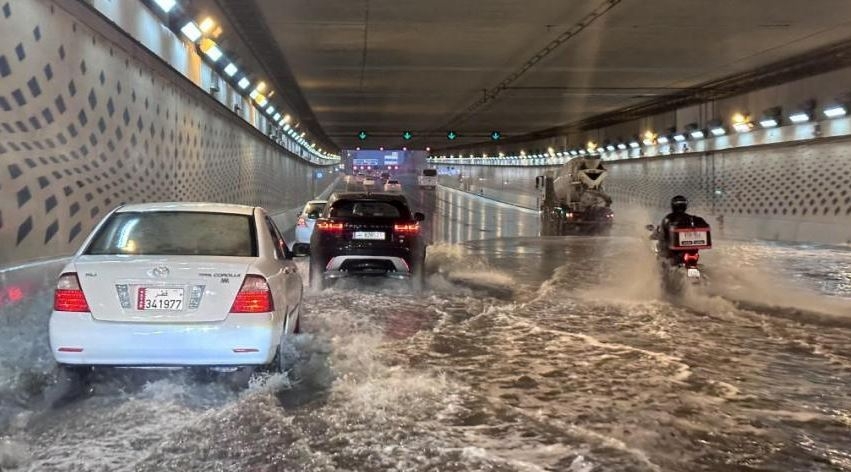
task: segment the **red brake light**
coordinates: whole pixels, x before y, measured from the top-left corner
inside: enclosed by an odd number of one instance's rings
[[[233,303],[230,313],[266,313],[274,310],[271,291],[264,277],[256,275],[247,275]]]
[[[320,231],[331,232],[341,232],[344,228],[343,223],[321,222],[317,222],[316,226]]]
[[[91,312],[84,294],[80,286],[76,273],[65,273],[60,276],[55,293],[54,300],[54,311],[65,312]]]
[[[699,260],[699,253],[694,252],[696,253],[685,253],[683,256],[684,263],[687,265],[696,265]]]
[[[401,234],[415,234],[419,232],[419,223],[406,223],[404,224],[398,224],[394,225],[394,232]]]
[[[297,226],[300,227],[306,227],[307,225],[306,220],[304,216],[299,216],[298,220],[297,221]]]

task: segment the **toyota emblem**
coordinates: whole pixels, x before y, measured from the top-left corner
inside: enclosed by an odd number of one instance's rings
[[[158,266],[160,267],[156,267],[149,272],[150,275],[161,278],[163,277],[167,277],[168,276],[170,271],[167,267],[163,266]]]

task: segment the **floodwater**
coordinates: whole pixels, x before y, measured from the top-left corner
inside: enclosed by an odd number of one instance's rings
[[[34,269],[2,284],[20,284],[22,298],[4,305],[0,331],[5,340],[0,361],[0,470],[146,471],[181,470],[284,471],[380,470],[501,471],[851,471],[851,252],[842,249],[724,241],[702,254],[710,285],[675,297],[663,293],[644,234],[622,227],[608,237],[538,238],[536,213],[445,189],[421,192],[408,182],[409,196],[427,215],[429,290],[416,297],[395,281],[343,281],[331,289],[307,295],[302,334],[293,340],[294,369],[286,374],[257,375],[247,388],[234,388],[227,378],[184,371],[99,371],[88,387],[58,393],[46,333],[54,267]]]

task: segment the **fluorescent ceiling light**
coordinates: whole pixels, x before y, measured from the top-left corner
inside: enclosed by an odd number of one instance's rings
[[[625,150],[627,149],[627,145],[623,143],[619,143],[617,147],[620,150]]]
[[[247,78],[243,77],[237,84],[240,89],[245,90],[250,86],[250,82]]]
[[[168,13],[173,9],[176,4],[176,0],[154,0],[154,2],[159,8],[163,10],[163,12]]]
[[[793,114],[789,116],[789,120],[793,123],[797,124],[806,122],[810,120],[810,117],[808,113],[804,112],[799,112]]]
[[[768,118],[761,120],[759,123],[762,128],[770,128],[777,127],[779,123],[776,119],[772,118]]]
[[[269,107],[267,107],[265,111],[269,114],[273,114],[275,111],[274,107],[273,105],[269,105]]]
[[[741,133],[745,133],[751,131],[752,126],[751,123],[747,122],[739,122],[741,123],[736,123],[732,126],[737,132]]]
[[[682,142],[686,140],[686,139],[685,135],[681,134],[675,134],[673,137],[674,140],[678,142]]]
[[[208,48],[204,53],[214,62],[218,61],[223,55],[222,51],[218,47],[218,46],[214,44]]]
[[[256,99],[260,94],[259,93],[256,89],[254,89],[249,93],[249,97],[252,99]]]
[[[710,130],[713,135],[717,137],[722,136],[726,134],[726,130],[722,127],[715,127],[717,128],[713,128]]]
[[[637,141],[632,141],[629,143],[629,147],[635,149],[640,147],[640,143]]]
[[[611,145],[606,146],[606,150],[611,152],[615,150],[615,146],[610,144]]]
[[[824,114],[829,118],[835,118],[845,116],[847,112],[844,106],[838,105],[840,106],[832,106],[824,110]]]
[[[666,136],[661,136],[657,137],[657,143],[660,144],[666,144],[670,141],[669,140]]]
[[[232,77],[238,72],[238,68],[233,63],[229,63],[224,69],[224,72],[227,76]]]
[[[281,117],[280,113],[275,113],[273,117],[273,118],[275,121],[279,121]]]
[[[690,134],[693,139],[702,139],[706,136],[702,130],[695,130],[690,133]]]
[[[202,35],[200,30],[194,22],[190,21],[183,26],[180,30],[190,41],[194,42],[198,40]]]

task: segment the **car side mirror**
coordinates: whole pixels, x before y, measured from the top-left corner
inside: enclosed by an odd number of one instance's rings
[[[299,244],[294,247],[293,252],[294,256],[297,257],[302,257],[309,256],[310,254],[309,246],[301,244]]]
[[[416,212],[414,215],[414,219],[419,222],[423,221],[425,220],[425,216],[424,214],[420,212]]]
[[[291,260],[295,257],[294,256],[293,252],[289,249],[287,245],[283,240],[279,240],[280,247],[284,255],[284,259],[287,260]]]

